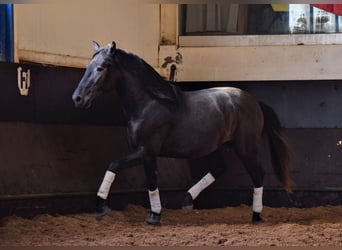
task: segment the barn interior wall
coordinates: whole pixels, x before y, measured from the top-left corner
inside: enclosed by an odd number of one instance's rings
[[[84,68],[93,53],[91,42],[95,40],[104,45],[114,40],[120,48],[126,49],[139,55],[168,78],[171,64],[177,64],[176,81],[237,81],[312,80],[321,80],[342,79],[342,74],[339,66],[342,62],[342,49],[339,34],[292,35],[258,36],[240,36],[206,37],[203,42],[202,37],[194,37],[178,36],[178,4],[154,4],[136,0],[124,1],[101,0],[97,1],[87,0],[72,0],[43,4],[16,4],[14,9],[15,21],[15,54],[17,61],[28,61],[49,64]]]
[[[256,45],[240,46],[238,44],[231,46],[161,46],[159,57],[162,72],[169,76],[170,66],[174,65],[177,67],[175,79],[178,81],[190,81],[194,82],[203,81],[285,81],[308,80],[323,80],[342,79],[342,73],[340,65],[342,64],[342,44],[320,45],[321,44],[310,45]],[[248,36],[244,36],[246,40]]]
[[[140,55],[153,66],[157,66],[158,62],[158,52],[160,25],[160,10],[158,4],[147,4],[143,1],[131,0],[130,1],[120,0],[113,1],[109,0],[101,0],[97,1],[89,0],[72,0],[68,1],[55,1],[51,3],[21,4],[16,4],[14,9],[16,34],[17,58],[24,61],[31,61],[56,65],[79,67],[84,67],[93,53],[92,42],[94,40],[98,41],[101,45],[107,44],[114,40],[120,48],[126,49]]]
[[[89,110],[81,110],[74,108],[71,96],[83,73],[82,69],[24,64],[0,63],[0,80],[2,87],[0,102],[0,152],[1,157],[0,180],[0,214],[10,213],[18,207],[50,206],[55,203],[40,198],[61,200],[61,197],[70,197],[70,202],[79,201],[80,197],[87,196],[87,201],[93,200],[103,175],[110,161],[118,158],[130,150],[125,133],[126,122],[115,92],[107,94],[98,99]],[[294,151],[294,159],[291,172],[295,186],[294,191],[306,194],[306,197],[299,196],[297,205],[302,206],[322,204],[342,204],[341,189],[341,149],[342,132],[340,117],[328,118],[341,110],[338,98],[342,85],[339,81],[291,82],[274,82],[206,82],[181,82],[177,84],[186,91],[217,85],[238,86],[250,92],[274,108],[279,115]],[[159,185],[162,192],[163,204],[167,207],[179,207],[186,190],[207,171],[210,164],[222,164],[216,159],[209,158],[189,161],[159,158]],[[229,164],[227,171],[198,201],[201,207],[236,205],[250,202],[252,186],[251,181],[236,155],[233,152],[227,155]],[[144,173],[142,166],[125,170],[119,175],[112,189],[114,199],[112,205],[116,205],[129,197],[134,197],[133,202],[146,204],[147,198]],[[266,171],[265,184],[265,203],[273,206],[284,205],[293,205],[276,180],[265,150],[263,157]],[[31,71],[31,86],[27,96],[22,96],[19,91],[17,81],[17,67]],[[93,207],[93,203],[89,204],[83,208],[88,211]],[[18,205],[18,197],[22,204]],[[71,206],[66,209],[70,212]],[[31,198],[37,198],[32,202]]]
[[[89,0],[72,0],[67,3],[15,5],[16,53],[18,60],[83,68],[93,53],[91,43],[94,39],[103,44],[115,40],[119,46],[139,55],[156,68],[164,64],[168,60],[178,62],[176,79],[183,88],[189,90],[216,85],[232,85],[244,88],[274,108],[279,115],[295,152],[294,164],[291,171],[295,185],[295,191],[326,193],[315,201],[309,196],[306,204],[342,204],[341,183],[341,143],[342,137],[340,96],[342,88],[341,82],[330,80],[342,78],[339,68],[341,45],[319,46],[302,46],[216,47],[178,48],[174,47],[177,21],[174,16],[156,4],[141,4],[133,1]],[[71,94],[83,74],[83,69],[64,67],[50,67],[27,64],[12,64],[0,63],[1,96],[0,101],[0,153],[2,157],[0,172],[0,213],[15,203],[5,203],[19,197],[48,197],[55,195],[88,194],[93,197],[109,162],[130,150],[124,134],[126,122],[114,92],[99,99],[90,110],[76,110],[71,100]],[[250,193],[251,181],[236,157],[233,153],[229,157],[231,165],[225,175],[198,200],[202,207],[212,204],[228,205],[250,202]],[[159,181],[162,192],[180,193],[181,197],[189,186],[206,171],[212,159],[187,162],[182,160],[160,159]],[[139,168],[124,170],[113,186],[113,194],[145,190],[143,169]],[[275,190],[275,194],[284,194],[274,176],[272,169],[266,165],[265,200],[267,205],[286,204],[288,196],[280,196],[278,204],[268,190]],[[31,85],[28,96],[19,95],[17,70],[20,65],[24,71],[31,70]],[[180,205],[180,199],[168,204],[173,207]],[[166,64],[164,75],[168,77],[170,64]],[[167,9],[175,13],[178,9],[170,4]],[[159,47],[161,35],[166,46]],[[172,27],[168,27],[165,22],[171,19]],[[242,79],[246,82],[231,82]],[[296,55],[295,59],[286,55]],[[297,80],[316,80],[311,82]],[[269,55],[275,55],[268,61]],[[145,202],[147,197],[144,191]]]

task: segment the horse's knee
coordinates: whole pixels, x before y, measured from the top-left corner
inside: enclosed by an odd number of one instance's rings
[[[119,172],[120,166],[117,162],[111,162],[108,168],[108,170],[116,174],[117,174],[118,170]]]
[[[156,160],[154,159],[144,160],[144,167],[146,179],[147,184],[147,188],[150,190],[154,190],[156,189],[158,184],[157,181],[156,164]]]

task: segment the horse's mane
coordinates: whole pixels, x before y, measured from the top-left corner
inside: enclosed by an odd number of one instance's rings
[[[167,107],[168,109],[173,110],[177,109],[179,105],[179,97],[180,91],[178,87],[172,84],[168,81],[161,77],[159,73],[154,70],[154,68],[147,63],[141,58],[134,54],[124,51],[120,49],[116,49],[115,53],[114,58],[118,58],[118,62],[124,69],[133,74],[138,76],[138,77],[142,82],[143,87],[150,97],[157,100]]]

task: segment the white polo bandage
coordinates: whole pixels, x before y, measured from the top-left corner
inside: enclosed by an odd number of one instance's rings
[[[253,211],[259,213],[261,213],[263,206],[262,200],[263,194],[263,187],[259,187],[261,188],[254,188],[253,197]]]
[[[106,171],[104,178],[97,194],[97,196],[101,197],[103,199],[107,199],[107,197],[109,193],[111,186],[115,178],[116,174],[110,171]]]
[[[189,192],[193,200],[197,198],[197,197],[201,192],[215,181],[215,178],[210,174],[212,173],[209,173],[206,175],[192,187],[188,190],[188,194]]]
[[[159,189],[157,188],[156,190],[152,191],[149,190],[148,192],[150,201],[151,209],[152,212],[159,214],[161,213],[161,204],[160,200]]]

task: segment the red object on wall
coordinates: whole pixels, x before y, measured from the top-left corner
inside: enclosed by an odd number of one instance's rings
[[[312,6],[313,6],[320,9],[325,10],[325,11],[333,13],[337,15],[342,16],[342,4],[312,4]]]

